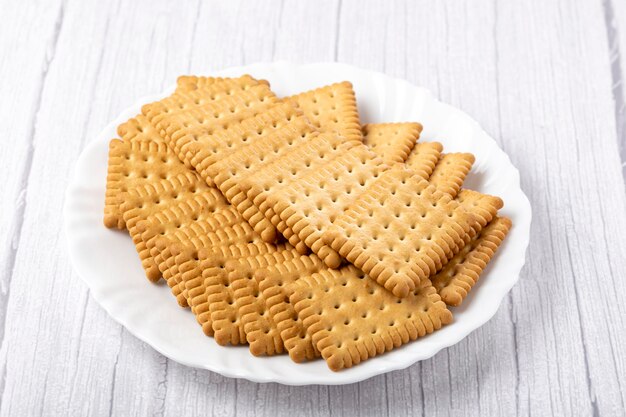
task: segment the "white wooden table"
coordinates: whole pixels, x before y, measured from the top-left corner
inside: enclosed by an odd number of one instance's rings
[[[596,415],[609,416],[626,414],[626,196],[623,172],[626,155],[625,85],[626,73],[626,4],[623,0],[447,1],[190,1],[0,0],[0,295],[0,416],[76,415],[358,415]],[[440,99],[466,110],[492,134],[522,173],[522,184],[535,211],[528,260],[518,284],[490,322],[455,346],[409,368],[348,386],[295,388],[273,384],[260,385],[182,366],[156,353],[107,316],[72,269],[61,230],[64,192],[80,151],[108,121],[141,96],[160,91],[182,73],[207,74],[224,67],[280,59],[299,62],[340,61],[402,77],[431,89]]]

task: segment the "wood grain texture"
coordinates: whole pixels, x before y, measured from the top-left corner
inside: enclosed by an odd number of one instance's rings
[[[603,3],[605,22],[610,53],[612,81],[612,86],[614,102],[614,110],[619,151],[622,164],[622,173],[626,182],[626,85],[625,87],[626,74],[626,3],[618,0],[604,0]]]
[[[626,268],[626,198],[619,154],[624,142],[621,56],[626,49],[626,7],[618,0],[501,2],[357,1],[276,1],[182,2],[121,0],[106,2],[70,0],[26,3],[0,0],[4,24],[0,28],[0,76],[3,81],[0,135],[9,145],[0,154],[0,172],[5,180],[0,208],[0,416],[21,415],[371,415],[623,415],[626,402],[626,317],[624,272]],[[336,387],[291,387],[229,379],[213,373],[188,368],[166,359],[111,320],[97,304],[71,267],[61,232],[63,196],[75,161],[85,144],[111,119],[141,96],[160,91],[182,73],[206,74],[219,68],[278,59],[300,62],[340,61],[402,77],[431,89],[439,98],[468,112],[495,138],[517,166],[534,211],[531,244],[522,277],[493,319],[460,343],[412,367],[351,385]]]

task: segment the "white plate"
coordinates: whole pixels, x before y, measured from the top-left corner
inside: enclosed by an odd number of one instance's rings
[[[333,82],[348,80],[354,84],[362,122],[420,121],[425,127],[420,141],[438,140],[443,143],[446,152],[467,151],[475,154],[476,162],[466,182],[467,187],[502,197],[505,203],[502,213],[512,219],[513,227],[499,252],[461,307],[453,309],[454,322],[437,332],[347,370],[332,373],[322,360],[296,365],[285,355],[274,357],[253,357],[246,347],[222,347],[204,335],[189,310],[180,309],[166,285],[152,285],[146,280],[132,242],[126,233],[106,229],[102,223],[107,163],[108,141],[116,136],[116,127],[139,112],[142,104],[158,99],[164,95],[144,98],[113,121],[88,145],[78,160],[75,172],[67,193],[64,224],[71,258],[78,273],[90,288],[94,298],[111,316],[136,336],[169,358],[186,365],[210,370],[231,377],[243,378],[258,382],[276,382],[293,385],[353,383],[383,373],[407,367],[416,362],[431,357],[442,349],[455,344],[490,319],[496,312],[503,298],[518,279],[529,240],[531,213],[529,201],[520,188],[519,173],[507,156],[473,119],[461,111],[438,101],[426,90],[382,74],[336,63],[301,65],[278,62],[222,70],[215,75],[234,76],[246,73],[269,80],[277,95],[289,95]]]

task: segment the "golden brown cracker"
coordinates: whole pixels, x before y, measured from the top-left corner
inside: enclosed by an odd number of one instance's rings
[[[253,301],[249,297],[259,298],[260,294],[257,288],[251,288],[257,285],[252,275],[256,269],[282,262],[297,256],[297,252],[290,246],[274,246],[265,243],[245,245],[246,250],[241,253],[234,254],[229,250],[224,250],[212,248],[199,251],[199,263],[206,290],[214,333],[214,337],[217,343],[223,345],[229,344],[234,345],[247,343],[238,297],[244,298],[247,306]],[[258,247],[272,248],[266,252],[259,252]]]
[[[460,305],[475,284],[503,241],[511,226],[511,221],[505,217],[496,217],[467,244],[435,275],[430,279],[444,302],[449,305],[454,306]]]
[[[239,153],[224,163],[224,167],[215,178],[216,185],[227,195],[236,195],[238,199],[232,199],[231,202],[237,201],[239,210],[255,229],[265,240],[271,230],[270,240],[278,229],[292,244],[300,249],[304,249],[300,242],[290,239],[292,233],[280,227],[279,218],[270,205],[265,204],[265,196],[273,192],[275,188],[317,169],[321,165],[355,145],[356,141],[348,141],[332,133],[311,132],[303,135],[296,132],[295,136],[287,138],[277,135],[258,141],[246,148],[242,148]],[[216,163],[215,168],[220,166]]]
[[[474,217],[448,195],[440,192],[412,172],[398,164],[381,175],[354,203],[349,209],[339,216],[325,232],[323,241],[398,297],[405,297],[453,256],[453,252],[461,246],[475,221]]]
[[[299,239],[303,242],[331,268],[337,268],[341,261],[339,254],[322,240],[322,235],[330,225],[380,174],[389,167],[363,144],[351,148],[334,159],[303,176],[294,179],[276,193],[268,193],[267,202]],[[255,180],[256,178],[249,177],[245,179]]]
[[[254,295],[257,290],[261,292],[261,297],[239,296],[243,324],[251,352],[256,355],[267,355],[274,354],[283,348],[287,350],[292,360],[296,362],[313,359],[320,356],[312,341],[288,300],[285,290],[286,286],[303,276],[307,276],[324,268],[320,259],[314,255],[298,257],[254,271],[255,284],[247,290]]]
[[[384,162],[389,164],[396,163],[401,163],[406,160],[414,147],[422,130],[422,125],[418,123],[380,123],[376,124],[367,124],[363,126],[363,143],[379,156]]]
[[[272,242],[276,240],[276,230],[259,211],[258,207],[252,202],[241,188],[241,184],[244,178],[258,170],[262,167],[280,158],[291,150],[302,145],[307,141],[316,140],[321,134],[315,130],[302,116],[296,116],[286,125],[282,128],[274,131],[270,134],[258,138],[251,143],[241,147],[209,166],[206,172],[214,181],[216,185],[231,203],[262,237],[265,241]],[[338,137],[333,134],[324,134],[333,138]]]
[[[418,143],[413,149],[405,161],[406,168],[411,170],[424,179],[428,179],[431,175],[440,157],[443,147],[440,142],[426,142],[422,143]]]
[[[105,206],[104,225],[110,228],[124,229],[125,225],[120,207],[125,192],[139,186],[169,178],[189,171],[169,149],[161,137],[143,115],[132,119],[117,128],[122,140],[115,139],[110,142],[107,180],[105,198]]]
[[[191,161],[195,157],[201,160],[212,154],[200,153],[206,146],[203,142],[208,138],[223,130],[239,124],[242,120],[256,116],[276,104],[278,100],[265,83],[260,83],[248,88],[230,90],[222,83],[217,83],[209,89],[198,90],[182,96],[177,93],[161,101],[152,103],[143,107],[142,112],[159,131],[168,144],[188,167],[196,167],[197,163]]]
[[[473,215],[475,222],[467,237],[467,242],[472,239],[495,217],[499,209],[503,208],[503,203],[502,199],[496,196],[490,195],[467,189],[462,189],[457,195],[455,200],[469,212]]]
[[[262,254],[271,254],[276,252],[276,247],[263,242],[256,243],[237,243],[219,246],[210,246],[206,248],[197,249],[180,243],[173,243],[169,245],[172,255],[180,273],[188,295],[188,299],[191,309],[206,335],[213,336],[214,332],[211,310],[211,301],[224,301],[224,299],[216,299],[217,295],[208,292],[209,281],[204,277],[212,271],[221,274],[226,274],[226,270],[219,267],[217,263],[211,266],[206,263],[212,259],[216,259],[219,255],[219,260],[245,258]],[[222,341],[225,333],[221,332],[219,337]],[[208,298],[212,294],[214,298]],[[225,290],[224,296],[228,295]]]
[[[227,77],[197,76],[188,75],[178,76],[177,80],[176,93],[183,95],[193,91],[207,89],[218,83],[231,79]],[[245,87],[248,83],[252,85],[256,85],[256,83],[265,84],[269,84],[264,80],[257,80],[248,75],[242,76],[240,81]]]
[[[187,171],[172,177],[144,184],[128,191],[125,195],[121,208],[123,218],[135,245],[148,279],[154,282],[158,280],[161,275],[146,245],[141,236],[141,232],[137,228],[137,224],[155,214],[178,205],[183,201],[195,202],[196,207],[203,207],[207,210],[220,207],[229,212],[230,217],[237,215],[228,206],[226,201],[218,190],[210,187],[198,180],[196,175],[192,172]]]
[[[431,175],[428,179],[429,183],[441,191],[455,197],[459,191],[475,160],[474,156],[470,153],[449,153],[441,156]]]
[[[327,269],[299,279],[289,286],[290,300],[316,346],[327,363],[330,369],[336,371],[356,365],[363,361],[391,350],[434,331],[452,321],[452,315],[440,298],[428,279],[423,280],[405,297],[399,298],[391,294],[353,266],[345,266],[338,270]]]
[[[224,78],[206,85],[202,89],[190,90],[178,90],[169,96],[155,102],[147,104],[142,107],[142,112],[150,121],[154,126],[161,129],[167,125],[160,125],[163,120],[179,115],[190,122],[198,122],[198,120],[193,118],[186,118],[185,115],[196,109],[206,107],[220,101],[242,96],[252,91],[258,97],[265,97],[274,96],[269,92],[269,85],[265,82],[261,82],[247,75],[236,78]],[[204,116],[211,116],[207,114]]]
[[[283,99],[290,103],[300,110],[320,131],[327,132],[334,132],[342,136],[347,140],[353,140],[362,141],[362,136],[355,94],[351,82],[344,81],[315,89],[293,96]]]

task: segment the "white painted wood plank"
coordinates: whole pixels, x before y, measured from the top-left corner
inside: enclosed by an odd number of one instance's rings
[[[626,248],[621,237],[626,229],[625,219],[626,203],[620,182],[620,169],[611,96],[609,56],[601,4],[589,2],[537,2],[533,5],[518,3],[498,8],[498,93],[503,143],[505,149],[524,173],[521,183],[529,193],[535,212],[526,278],[513,291],[514,317],[516,321],[521,379],[519,388],[521,411],[525,413],[545,412],[548,408],[559,414],[583,414],[620,415],[624,409],[625,363],[619,352],[625,342],[626,318],[623,305],[625,258]],[[540,401],[542,393],[550,394],[544,401]],[[583,392],[582,381],[590,386]]]
[[[24,203],[32,159],[34,126],[41,103],[41,93],[51,57],[54,52],[58,35],[57,25],[62,16],[59,1],[51,1],[39,8],[32,4],[20,4],[15,1],[4,1],[0,5],[5,22],[0,27],[0,73],[2,77],[2,99],[0,99],[0,112],[3,116],[0,125],[0,132],[3,148],[0,152],[0,176],[3,180],[2,191],[3,197],[0,201],[0,352],[4,351],[8,342],[5,336],[6,311],[10,293],[10,284],[23,221]],[[1,404],[6,371],[4,362],[0,361],[0,402]],[[30,27],[33,21],[37,22],[36,28]]]
[[[611,61],[611,69],[614,104],[614,111],[616,122],[616,126],[619,152],[622,164],[622,172],[624,180],[626,181],[626,86],[625,86],[626,74],[626,3],[618,0],[603,0],[604,16],[606,25],[608,42],[611,53],[610,57]]]

